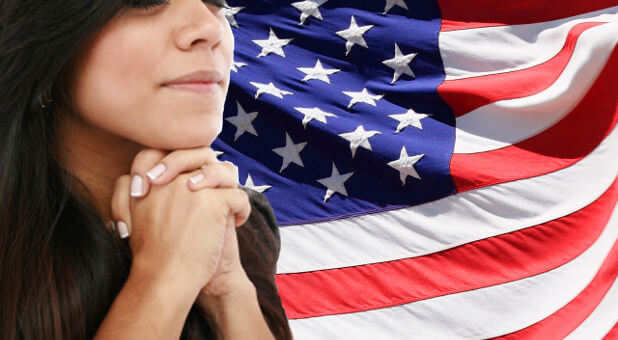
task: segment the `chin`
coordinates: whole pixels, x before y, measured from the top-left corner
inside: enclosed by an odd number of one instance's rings
[[[174,150],[175,149],[187,149],[201,147],[205,146],[209,146],[213,143],[219,133],[213,131],[209,133],[200,132],[202,133],[188,133],[167,142],[168,149]]]
[[[178,133],[152,134],[135,138],[128,138],[131,140],[148,148],[158,149],[171,151],[174,150],[187,149],[210,146],[218,136],[218,132],[213,130],[204,132],[204,131],[195,130],[190,132]]]
[[[211,113],[208,115],[185,115],[181,114],[173,120],[162,120],[164,123],[157,123],[146,130],[140,130],[139,134],[144,144],[150,147],[166,150],[188,149],[211,145],[220,133],[222,128],[222,113]]]

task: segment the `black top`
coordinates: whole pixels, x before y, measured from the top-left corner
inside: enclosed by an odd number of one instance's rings
[[[273,211],[267,199],[263,194],[244,187],[239,187],[249,195],[251,210],[248,220],[236,229],[240,259],[243,267],[248,277],[255,287],[261,311],[271,331],[277,340],[289,340],[293,339],[286,315],[279,295],[275,280],[277,262],[280,250],[280,234]],[[185,340],[219,340],[217,326],[211,316],[204,313],[198,305],[194,303],[187,318],[180,339]]]
[[[237,236],[241,263],[249,278],[256,288],[261,310],[271,330],[277,339],[292,339],[291,333],[286,315],[275,283],[276,265],[280,250],[280,234],[273,211],[266,197],[262,194],[253,190],[243,187],[242,189],[248,194],[251,206],[251,212],[247,221],[241,226],[237,228]]]

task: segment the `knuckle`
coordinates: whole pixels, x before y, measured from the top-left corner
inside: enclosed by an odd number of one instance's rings
[[[111,211],[112,219],[115,221],[122,220],[122,218],[119,206],[116,204],[112,204]]]
[[[175,150],[165,155],[162,155],[163,157],[161,161],[162,162],[166,163],[166,165],[174,164],[178,162],[183,158],[183,154],[185,150]]]
[[[238,177],[238,167],[232,163],[227,161],[222,163],[223,169],[223,173],[225,174],[229,174],[235,177]]]
[[[207,162],[218,162],[217,157],[214,151],[209,147],[205,147],[203,151]]]
[[[204,174],[206,178],[214,177],[218,177],[222,174],[226,172],[225,170],[219,167],[213,166],[206,166],[206,167],[199,169],[199,173],[200,173]]]
[[[143,149],[138,152],[135,156],[132,165],[131,169],[132,173],[139,172],[144,172],[150,170],[145,168],[149,165],[149,160],[159,158],[163,158],[165,154],[162,150],[147,148],[148,149]]]
[[[114,192],[122,190],[124,187],[129,185],[131,179],[130,175],[121,175],[115,180],[114,185]]]
[[[124,220],[128,219],[129,211],[129,201],[128,194],[129,196],[130,176],[128,175],[122,175],[115,180],[113,192],[110,207],[113,220]]]
[[[247,193],[241,189],[233,189],[236,194],[236,199],[237,199],[246,205],[249,205],[250,203],[249,197]]]
[[[187,183],[191,177],[192,176],[195,174],[191,173],[180,173],[182,174],[178,174],[172,183],[178,188],[183,187],[181,188],[186,188],[187,184]]]
[[[235,170],[236,168],[236,167],[232,162],[228,161],[223,161],[222,163],[221,161],[221,165],[230,170]]]
[[[142,149],[144,150],[140,150],[135,156],[133,162],[133,166],[139,165],[139,164],[144,162],[144,160],[146,160],[151,153],[151,149]]]

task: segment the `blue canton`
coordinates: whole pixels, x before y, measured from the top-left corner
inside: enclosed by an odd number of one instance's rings
[[[409,9],[379,1],[312,0],[308,1],[228,1],[227,16],[236,39],[235,65],[225,109],[223,131],[212,147],[223,153],[219,159],[234,162],[239,168],[240,182],[264,192],[272,205],[280,226],[311,223],[424,203],[453,194],[455,190],[448,170],[455,137],[453,113],[436,92],[445,75],[438,48],[440,16],[437,4],[432,1],[407,2]]]

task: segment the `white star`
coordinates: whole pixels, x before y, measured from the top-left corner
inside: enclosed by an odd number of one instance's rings
[[[246,132],[248,132],[258,137],[258,135],[255,129],[252,124],[252,121],[258,116],[258,112],[247,113],[241,106],[237,101],[237,105],[238,111],[237,116],[229,117],[225,120],[234,125],[237,129],[235,134],[234,141],[236,141],[240,136]]]
[[[400,172],[400,178],[404,186],[408,175],[416,178],[421,180],[421,178],[414,168],[414,165],[425,155],[423,154],[411,156],[408,156],[407,152],[404,145],[401,151],[399,159],[388,163],[388,165]]]
[[[332,172],[330,177],[316,180],[321,184],[327,188],[326,193],[324,197],[324,203],[336,192],[337,192],[347,197],[347,191],[344,184],[353,174],[353,172],[341,175],[333,162]]]
[[[286,133],[286,143],[285,147],[279,147],[272,150],[283,158],[283,162],[280,171],[281,173],[290,163],[294,163],[303,167],[304,167],[302,160],[299,154],[306,145],[308,143],[306,142],[295,144],[287,132]]]
[[[267,185],[256,186],[253,181],[250,174],[249,173],[246,181],[244,185],[244,187],[246,187],[255,191],[262,193],[268,189],[272,187],[273,186]]]
[[[319,6],[325,3],[328,0],[308,0],[300,2],[292,3],[292,6],[301,11],[300,21],[299,25],[302,25],[309,16],[312,16],[320,20],[324,20],[323,19],[319,10]]]
[[[269,55],[269,54],[273,53],[285,58],[285,54],[283,50],[283,47],[290,43],[294,39],[279,39],[275,34],[271,27],[269,37],[267,40],[251,40],[256,44],[263,48],[262,49],[261,53],[257,56],[258,58]]]
[[[326,117],[338,117],[334,114],[323,111],[317,107],[313,108],[307,108],[295,107],[295,109],[303,114],[304,116],[302,123],[305,128],[310,121],[314,119],[326,124],[327,122]]]
[[[409,75],[413,78],[415,78],[415,75],[409,66],[410,62],[417,56],[417,53],[411,53],[404,56],[397,44],[395,44],[395,58],[383,61],[383,65],[384,64],[391,68],[395,70],[393,78],[391,82],[392,85],[403,73]]]
[[[237,28],[239,27],[237,22],[234,16],[235,15],[243,9],[246,7],[231,7],[224,1],[225,6],[221,9],[225,17],[228,21],[230,25]]]
[[[356,128],[355,131],[338,135],[350,142],[350,148],[352,153],[352,157],[354,157],[357,149],[360,146],[371,151],[372,149],[368,139],[372,137],[377,134],[381,134],[381,132],[373,130],[371,131],[365,131],[363,126],[361,125]]]
[[[215,150],[213,150],[214,153],[216,158],[217,158],[221,155],[225,153],[224,152]]]
[[[342,70],[338,69],[324,69],[322,65],[320,60],[318,59],[315,66],[313,68],[307,67],[302,67],[296,68],[307,75],[301,81],[307,81],[313,79],[320,80],[330,84],[330,80],[327,76],[338,72]]]
[[[231,68],[232,71],[237,73],[239,68],[246,66],[247,66],[247,63],[241,62],[239,62],[233,61]]]
[[[396,133],[398,133],[408,126],[413,126],[417,128],[422,130],[423,128],[420,120],[431,116],[431,114],[417,113],[414,110],[410,109],[405,113],[401,114],[389,115],[391,118],[396,120],[400,122],[396,129]]]
[[[375,25],[370,25],[359,27],[356,22],[353,15],[351,18],[351,23],[349,29],[339,31],[335,33],[346,40],[346,55],[348,55],[355,44],[368,48],[368,46],[364,39],[362,35],[366,33],[370,29]]]
[[[373,106],[376,106],[375,100],[380,100],[385,95],[373,95],[368,92],[365,87],[361,92],[357,92],[343,91],[343,93],[352,98],[348,106],[350,108],[357,103],[361,102],[366,103]]]
[[[272,95],[282,99],[284,95],[292,95],[293,93],[288,91],[282,90],[278,88],[271,82],[268,84],[259,83],[255,82],[250,82],[250,84],[259,89],[256,93],[255,98],[256,99],[258,99],[264,93]]]
[[[408,10],[408,8],[404,0],[386,0],[385,10],[384,10],[383,14],[387,14],[390,10],[391,9],[396,5],[405,9]]]

